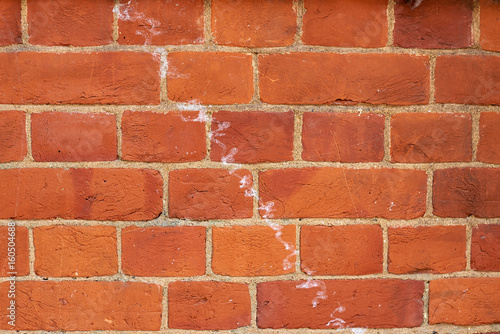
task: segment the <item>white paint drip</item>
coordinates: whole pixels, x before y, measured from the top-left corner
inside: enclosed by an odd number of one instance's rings
[[[351,328],[351,331],[355,334],[364,334],[367,330],[368,329],[362,328]]]
[[[190,101],[186,103],[176,103],[176,108],[181,111],[198,111],[198,114],[196,118],[190,118],[184,117],[181,112],[181,119],[186,122],[199,122],[204,123],[207,119],[206,114],[206,110],[207,110],[205,106],[201,105],[200,101],[195,99]]]

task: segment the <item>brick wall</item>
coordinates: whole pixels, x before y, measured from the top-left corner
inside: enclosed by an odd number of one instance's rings
[[[101,330],[180,332],[238,329],[239,334],[280,329],[280,333],[428,333],[490,333],[500,331],[500,15],[500,3],[492,0],[171,0],[1,0],[0,9],[0,330],[88,331]],[[10,311],[13,269],[17,274],[15,288],[15,327],[8,323]],[[8,246],[15,222],[15,270],[9,266]]]

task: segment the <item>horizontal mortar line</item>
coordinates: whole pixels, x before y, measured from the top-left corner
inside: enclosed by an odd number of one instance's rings
[[[218,52],[258,54],[281,54],[295,52],[312,52],[342,54],[354,53],[359,54],[384,54],[391,53],[417,55],[491,55],[496,56],[500,55],[499,51],[493,51],[476,48],[438,49],[404,48],[400,47],[388,46],[376,48],[350,47],[342,47],[313,45],[295,44],[287,46],[271,47],[252,47],[230,46],[211,44],[159,45],[127,45],[113,44],[94,46],[58,46],[30,45],[19,44],[0,47],[0,53],[7,52],[29,51],[54,53],[106,52],[127,51],[148,52],[153,53],[158,49],[162,49],[167,52]]]
[[[242,283],[246,284],[279,281],[296,281],[311,280],[315,281],[362,280],[369,280],[376,279],[385,280],[389,279],[427,281],[431,281],[441,279],[466,278],[500,278],[500,272],[482,272],[472,270],[458,272],[438,274],[419,273],[413,274],[400,274],[384,273],[364,275],[308,275],[302,272],[293,272],[285,275],[267,276],[243,276],[209,275],[169,277],[161,276],[137,276],[121,274],[116,274],[107,276],[69,277],[34,276],[30,277],[26,276],[16,276],[16,282],[32,281],[43,282],[113,282],[117,281],[124,282],[132,282],[151,283],[165,285],[181,280],[186,282],[193,281],[203,281],[208,282],[212,281]],[[9,277],[1,277],[0,282],[4,282],[9,281]]]
[[[113,168],[120,169],[152,169],[169,171],[191,169],[225,169],[230,170],[243,169],[253,171],[263,171],[296,168],[340,168],[356,170],[362,170],[399,169],[420,170],[424,171],[429,169],[434,170],[453,168],[499,168],[500,164],[485,163],[476,161],[472,162],[450,162],[428,163],[404,163],[376,162],[351,163],[337,162],[293,161],[286,161],[274,163],[241,164],[239,163],[230,164],[214,161],[202,160],[200,161],[175,163],[171,162],[145,162],[116,160],[112,161],[92,161],[70,162],[39,162],[26,160],[18,162],[0,163],[0,169],[39,168],[84,168],[107,169]]]
[[[96,226],[101,225],[121,227],[122,228],[133,226],[140,228],[157,227],[170,227],[193,226],[214,227],[243,226],[269,226],[269,222],[280,225],[285,225],[301,227],[306,226],[338,226],[361,225],[371,225],[388,224],[388,227],[404,227],[454,225],[475,226],[486,224],[500,224],[500,218],[479,218],[470,216],[466,218],[430,217],[423,217],[411,219],[362,218],[304,218],[282,219],[248,218],[250,219],[226,219],[204,220],[199,221],[186,219],[161,217],[153,220],[145,221],[111,221],[64,219],[59,218],[55,219],[36,219],[30,220],[0,219],[0,226],[7,226],[9,222],[15,221],[16,225],[30,228],[34,228],[42,226],[55,226],[59,225],[76,226]]]
[[[87,111],[98,112],[108,112],[115,113],[128,110],[135,111],[171,111],[194,112],[204,112],[208,113],[221,110],[228,111],[272,111],[285,112],[289,111],[302,112],[345,112],[362,113],[367,112],[385,114],[394,114],[408,112],[428,112],[471,113],[493,111],[500,111],[500,106],[488,105],[452,104],[439,103],[416,105],[390,105],[382,104],[376,105],[363,103],[359,103],[355,105],[347,105],[327,104],[319,105],[297,104],[274,104],[262,103],[242,104],[220,105],[210,105],[194,104],[187,102],[170,102],[154,105],[127,105],[105,104],[25,104],[0,104],[0,110],[15,110],[35,112],[54,111],[83,112]]]

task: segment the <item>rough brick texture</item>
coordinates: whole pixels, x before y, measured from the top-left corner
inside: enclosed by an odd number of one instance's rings
[[[212,219],[221,219],[250,218],[252,214],[253,201],[248,192],[252,185],[252,177],[249,171],[245,170],[230,171],[223,169],[188,169],[186,170],[177,170],[170,172],[169,179],[169,213],[170,217],[201,220]]]
[[[460,325],[479,325],[500,322],[500,296],[498,292],[500,289],[500,278],[454,278],[434,280],[430,282],[429,313],[429,324],[446,323]]]
[[[362,169],[327,168],[304,168],[300,169],[288,168],[290,169],[271,170],[260,173],[259,181],[260,199],[263,204],[260,209],[261,216],[272,218],[301,218],[308,217],[327,218],[356,217],[413,218],[422,216],[425,210],[426,178],[425,172],[413,170],[381,169],[366,170]],[[265,210],[266,206],[270,208],[270,214]]]
[[[51,219],[55,218],[72,219],[115,220],[146,220],[156,218],[162,211],[162,178],[156,170],[113,169],[68,169],[46,168],[0,169],[0,181],[2,185],[0,189],[0,200],[3,204],[0,208],[0,219]]]
[[[170,328],[197,330],[213,330],[234,329],[250,325],[251,313],[251,308],[249,292],[246,284],[222,282],[175,282],[170,284],[168,289],[169,301],[168,317]]]
[[[159,75],[160,65],[153,55],[146,53],[132,52],[54,53],[17,52],[15,53],[0,53],[0,103],[9,104],[159,104],[160,79]]]
[[[62,277],[101,276],[111,275],[117,273],[118,269],[117,249],[116,240],[116,228],[112,226],[46,226],[42,227],[36,227],[33,232],[34,245],[35,249],[35,273],[40,276]]]
[[[394,38],[394,45],[402,47],[413,48],[434,49],[465,48],[471,46],[472,42],[472,31],[471,27],[472,23],[473,0],[434,0],[416,1],[396,0],[396,5],[394,9],[395,15]]]
[[[484,162],[500,164],[500,131],[497,130],[500,128],[500,112],[485,112],[480,114],[479,129],[479,140],[477,150],[477,160]]]
[[[348,226],[302,226],[301,231],[301,265],[302,271],[310,275],[362,275],[378,273],[382,272],[383,256],[383,244],[382,229],[377,225],[350,225]]]
[[[213,114],[212,121],[211,146],[211,160],[216,161],[243,163],[277,162],[293,160],[293,138],[294,124],[293,113],[289,112],[283,113],[249,112],[236,112],[220,111]]]
[[[500,225],[489,225],[483,224],[473,228],[472,233],[471,256],[471,267],[476,270],[481,271],[500,271]]]
[[[264,0],[245,0],[236,2],[229,0],[215,0],[211,2],[212,18],[212,32],[216,43],[221,45],[251,47],[262,47],[285,46],[292,44],[295,40],[295,36],[297,23],[294,8],[294,4],[292,0],[276,0],[272,1]]]
[[[434,174],[433,199],[434,209],[434,214],[441,217],[467,217],[472,215],[478,217],[496,217],[500,216],[500,170],[492,168],[449,168],[451,169],[437,170]]]
[[[395,115],[391,119],[391,157],[393,162],[419,163],[426,162],[469,161],[472,159],[472,123],[470,114],[466,114],[420,113],[403,113]]]
[[[212,269],[214,273],[227,276],[257,276],[280,275],[295,272],[295,226],[291,225],[279,226],[281,225],[273,225],[269,226],[246,226],[214,227],[212,234],[213,247],[212,262]]]
[[[259,57],[259,81],[261,98],[263,102],[274,104],[353,104],[359,103],[404,105],[411,104],[424,104],[429,102],[429,79],[428,58],[424,56],[415,56],[391,54],[340,54],[318,53],[266,54]]]
[[[123,160],[153,162],[182,162],[197,161],[202,159],[206,156],[205,125],[201,122],[191,121],[197,117],[197,112],[189,111],[161,113],[145,111],[145,112],[126,111],[123,115],[122,120],[122,156]],[[185,139],[189,136],[189,140]]]
[[[308,328],[335,329],[349,327],[387,328],[400,327],[415,327],[421,325],[423,304],[422,299],[424,283],[420,281],[380,280],[341,280],[329,281],[314,280],[310,281],[280,281],[259,283],[257,287],[257,324],[259,328]]]
[[[122,246],[122,267],[125,274],[136,276],[192,276],[203,275],[205,272],[205,238],[206,232],[205,227],[197,226],[169,227],[152,227],[144,228],[133,226],[123,229],[121,234]]]
[[[125,283],[117,281],[100,282],[90,281],[64,281],[60,282],[30,281],[23,281],[16,284],[16,330],[74,331],[79,330],[87,331],[94,330],[127,330],[131,331],[144,330],[159,330],[162,316],[162,289],[159,285],[136,282]],[[2,297],[0,301],[2,318],[6,319],[8,299]],[[7,295],[9,282],[2,282],[0,286],[1,295]],[[0,325],[1,329],[12,329],[12,327],[4,321]]]
[[[303,31],[302,40],[303,44],[345,47],[364,47],[368,48],[381,47],[385,46],[387,42],[387,6],[388,2],[383,0],[356,0],[352,1],[334,0],[305,0],[304,4],[306,11],[303,18]]]
[[[398,274],[413,273],[445,273],[465,270],[466,266],[466,230],[465,226],[420,226],[418,227],[396,227],[388,229],[389,249],[388,260],[389,272]]]
[[[71,0],[54,0],[52,1],[41,0],[37,1],[28,1],[28,24],[31,44],[51,46],[59,45],[88,46],[103,45],[112,43],[112,36],[113,8],[114,2],[111,0],[80,0],[76,3]]]
[[[26,117],[24,112],[12,110],[13,111],[0,111],[0,162],[22,161],[25,157],[27,153],[26,130]]]
[[[32,140],[32,153],[35,161],[111,161],[117,159],[117,141],[116,120],[114,115],[103,113],[88,114],[80,113],[50,112],[31,114]]]
[[[20,44],[22,40],[21,25],[21,0],[6,0],[0,2],[0,31],[2,32],[0,35],[0,46],[10,45],[15,44]]]
[[[500,51],[500,5],[498,1],[492,0],[480,0],[480,31],[481,29],[480,43],[482,48],[488,50],[496,51]]]
[[[309,161],[328,161],[351,162],[364,162],[381,161],[384,156],[384,116],[379,114],[330,113],[318,113],[306,112],[303,117],[303,123],[302,138],[303,144],[302,159]]]

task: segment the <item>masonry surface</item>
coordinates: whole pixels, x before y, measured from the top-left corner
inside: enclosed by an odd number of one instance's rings
[[[500,2],[491,0],[76,0],[1,0],[0,9],[0,332],[33,331],[204,333],[430,333],[500,333]],[[10,276],[8,249],[9,224],[16,223],[16,325],[8,324]]]

